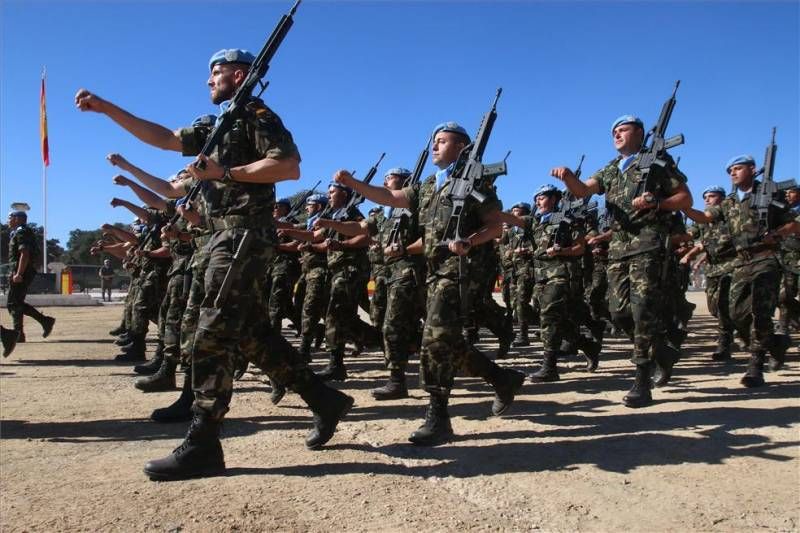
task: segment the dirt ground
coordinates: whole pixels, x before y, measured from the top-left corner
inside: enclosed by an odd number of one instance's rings
[[[738,384],[747,356],[739,352],[733,365],[711,363],[714,338],[711,319],[701,304],[671,385],[654,391],[655,405],[634,411],[620,404],[634,373],[621,339],[609,339],[598,372],[587,374],[578,359],[562,363],[561,382],[526,385],[507,417],[488,418],[492,393],[480,380],[458,378],[450,408],[457,440],[450,445],[430,449],[413,447],[405,439],[420,423],[427,400],[416,386],[408,400],[378,403],[368,393],[386,377],[380,354],[372,353],[348,360],[350,380],[338,386],[356,397],[356,405],[324,451],[308,451],[302,443],[311,419],[296,395],[289,394],[278,407],[271,405],[260,374],[252,371],[237,383],[223,438],[228,476],[181,482],[151,483],[141,470],[147,460],[166,455],[179,443],[188,424],[156,424],[147,419],[152,409],[173,402],[179,391],[143,395],[133,387],[131,367],[111,362],[116,350],[107,332],[118,324],[122,307],[112,305],[90,308],[49,308],[58,321],[53,334],[44,341],[34,323],[27,326],[28,341],[0,365],[0,530],[9,531],[409,531],[686,531],[800,530],[800,408],[800,376],[796,345],[792,348],[787,369],[767,375],[768,387],[747,391]],[[501,363],[530,373],[541,353],[536,346],[515,352]],[[323,354],[317,355],[313,366],[323,366]],[[699,304],[701,293],[690,295]]]

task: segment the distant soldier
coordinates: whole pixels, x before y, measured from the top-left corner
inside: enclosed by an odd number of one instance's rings
[[[784,335],[789,333],[791,329],[800,330],[800,302],[798,302],[798,289],[800,274],[800,237],[793,235],[783,240],[781,244],[780,262],[782,267],[782,280],[779,299],[779,320],[776,332]],[[786,199],[790,209],[796,216],[800,216],[800,187],[796,185],[786,191]]]
[[[111,300],[112,283],[115,272],[109,259],[103,261],[103,265],[99,270],[98,274],[101,282],[101,300],[110,302]]]

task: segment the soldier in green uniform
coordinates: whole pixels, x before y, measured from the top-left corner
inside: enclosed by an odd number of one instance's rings
[[[611,231],[606,211],[595,217],[590,217],[588,221],[587,234],[587,244],[592,254],[592,263],[591,282],[586,285],[586,300],[589,306],[592,319],[596,323],[602,323],[604,331],[606,323],[610,318],[607,295],[608,287],[608,280],[607,276],[609,241],[611,237]],[[602,342],[601,338],[595,337],[595,341]]]
[[[192,346],[192,371],[195,396],[193,419],[183,443],[165,458],[148,462],[144,472],[152,479],[178,479],[216,475],[226,471],[219,435],[220,427],[232,394],[234,356],[237,349],[288,388],[298,393],[314,412],[314,426],[305,443],[311,449],[317,449],[331,438],[340,419],[352,407],[352,398],[326,386],[311,372],[297,351],[266,323],[266,306],[261,292],[266,265],[274,254],[275,228],[272,216],[276,182],[299,177],[299,154],[290,134],[276,114],[257,98],[251,98],[233,119],[234,123],[210,157],[200,154],[197,160],[204,168],[191,163],[186,170],[204,185],[201,191],[206,203],[205,224],[211,232],[207,245],[208,263],[204,277],[205,293]],[[75,96],[78,109],[103,113],[142,140],[154,146],[191,155],[199,154],[208,137],[208,128],[187,127],[174,132],[157,124],[141,119],[83,89]],[[255,58],[249,52],[233,49],[219,51],[210,58],[208,83],[212,101],[226,111],[238,87],[242,85]],[[233,276],[228,295],[219,293],[223,280],[228,273]],[[237,255],[238,264],[234,270],[234,252],[249,241],[248,249]],[[247,320],[260,319],[262,328],[252,327]]]
[[[500,203],[493,190],[481,190],[487,200],[481,203],[471,197],[465,202],[461,228],[464,239],[449,243],[446,247],[440,246],[446,224],[452,212],[452,205],[447,197],[453,165],[462,150],[471,142],[463,127],[452,121],[435,127],[431,154],[433,162],[440,170],[422,182],[397,191],[381,188],[371,188],[358,182],[345,170],[338,171],[334,179],[381,204],[418,211],[420,224],[424,229],[423,238],[406,247],[408,254],[423,249],[427,264],[427,286],[426,317],[420,354],[421,381],[430,398],[424,424],[408,438],[416,445],[437,445],[451,440],[453,432],[447,407],[456,372],[483,378],[494,387],[495,393],[491,414],[500,415],[507,411],[524,380],[524,375],[518,371],[501,368],[473,346],[467,344],[463,335],[463,319],[459,284],[468,281],[459,277],[459,256],[470,254],[472,248],[495,238],[501,230]]]
[[[562,180],[576,197],[581,198],[594,194],[606,194],[606,207],[611,210],[613,235],[609,247],[609,263],[608,272],[610,313],[615,323],[634,340],[632,361],[636,366],[636,378],[633,386],[623,400],[628,407],[642,407],[651,403],[651,370],[654,362],[669,372],[677,355],[668,350],[664,341],[665,330],[659,307],[664,300],[664,289],[660,274],[666,241],[669,235],[670,212],[690,207],[691,195],[685,184],[686,178],[670,160],[664,169],[658,173],[655,190],[645,192],[634,198],[641,175],[637,163],[644,138],[643,121],[631,115],[624,115],[615,120],[611,129],[613,143],[619,155],[585,182],[579,180],[568,167],[555,167],[550,174]]]
[[[780,277],[780,265],[777,258],[779,247],[778,241],[798,232],[800,225],[787,205],[774,202],[768,209],[769,228],[760,223],[760,212],[752,203],[763,183],[756,178],[755,160],[749,155],[740,155],[731,159],[725,167],[736,189],[717,206],[708,206],[705,213],[689,209],[694,221],[705,223],[726,223],[732,236],[736,255],[733,264],[729,304],[732,319],[738,332],[748,346],[751,355],[745,375],[741,379],[741,384],[748,388],[764,386],[763,368],[769,352],[774,362],[772,366],[777,369],[782,365],[786,348],[785,336],[775,336],[772,319],[778,300]]]
[[[531,306],[535,277],[533,262],[533,252],[534,246],[531,233],[522,228],[511,225],[506,233],[505,244],[511,259],[514,276],[513,304],[519,327],[519,331],[512,345],[518,347],[530,346],[529,333],[529,326],[534,320],[534,312]],[[511,214],[518,217],[529,217],[531,213],[531,205],[526,202],[520,202],[511,207]]]
[[[384,231],[387,220],[382,207],[375,207],[370,210],[367,219],[371,226],[375,228],[375,234],[368,248],[368,257],[370,265],[370,277],[374,285],[369,307],[371,323],[379,332],[383,331],[387,302],[387,274],[383,249],[380,244],[381,236]]]
[[[269,283],[270,291],[268,299],[269,303],[269,321],[275,331],[280,332],[283,319],[289,317],[296,326],[300,326],[300,320],[295,315],[292,299],[294,287],[300,276],[299,252],[289,239],[283,238],[276,248],[277,252],[268,273],[270,279]],[[282,199],[276,202],[273,215],[275,219],[294,225],[298,224],[297,219],[285,219],[292,207],[289,199]]]
[[[800,301],[798,301],[798,291],[800,275],[800,238],[792,234],[781,242],[780,262],[782,267],[782,280],[779,298],[779,319],[776,332],[782,335],[788,335],[791,329],[796,330],[800,328]],[[786,191],[786,200],[790,208],[796,216],[800,215],[800,187],[794,186]]]
[[[707,304],[709,311],[717,320],[717,348],[711,356],[712,360],[722,362],[731,360],[731,348],[735,328],[730,312],[729,297],[734,260],[736,255],[732,237],[728,224],[721,220],[716,222],[695,224],[689,229],[697,244],[681,258],[681,262],[688,265],[697,254],[704,252]],[[721,205],[726,195],[724,188],[715,185],[704,190],[702,194],[706,208]],[[686,210],[687,217],[693,218],[693,210]]]
[[[44,315],[25,301],[28,290],[35,277],[37,261],[40,257],[38,244],[35,235],[27,223],[27,213],[22,210],[10,211],[7,221],[10,231],[8,254],[9,264],[9,287],[7,297],[7,308],[12,318],[13,329],[5,332],[3,337],[4,357],[9,356],[18,342],[26,342],[23,327],[23,316],[29,316],[38,322],[43,328],[43,337],[50,336],[56,318]]]

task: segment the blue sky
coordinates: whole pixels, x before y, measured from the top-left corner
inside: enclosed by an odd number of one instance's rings
[[[455,119],[473,133],[499,85],[504,89],[485,161],[493,163],[512,149],[508,176],[498,179],[499,195],[506,204],[529,199],[554,165],[573,165],[585,153],[584,177],[614,157],[609,124],[621,113],[635,113],[651,126],[677,78],[682,82],[669,133],[685,133],[687,143],[675,150],[699,206],[701,190],[710,184],[728,184],[723,165],[732,154],[752,153],[760,164],[772,126],[778,126],[776,178],[798,177],[800,7],[798,2],[565,2],[398,1],[346,2],[303,0],[293,27],[267,75],[271,84],[264,98],[294,134],[303,158],[301,180],[277,185],[280,197],[322,179],[326,182],[337,168],[355,168],[362,176],[382,151],[388,153],[381,170],[394,166],[412,167],[433,125]],[[142,144],[101,115],[77,112],[72,97],[83,86],[138,115],[174,129],[187,124],[196,116],[214,111],[206,86],[208,57],[219,48],[240,47],[257,52],[282,13],[289,9],[290,1],[80,1],[2,0],[2,79],[0,83],[0,209],[17,200],[32,204],[31,221],[42,222],[42,193],[38,127],[39,77],[46,64],[51,163],[48,172],[48,234],[65,244],[70,229],[95,229],[105,222],[130,221],[132,216],[107,204],[112,196],[133,197],[110,181],[116,170],[105,161],[105,154],[116,151],[154,175],[169,176],[189,160]]]

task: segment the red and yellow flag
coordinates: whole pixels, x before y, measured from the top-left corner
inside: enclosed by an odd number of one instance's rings
[[[41,144],[42,158],[44,166],[49,166],[50,163],[49,154],[46,107],[45,82],[45,71],[43,70],[42,74],[40,98],[40,132]]]

